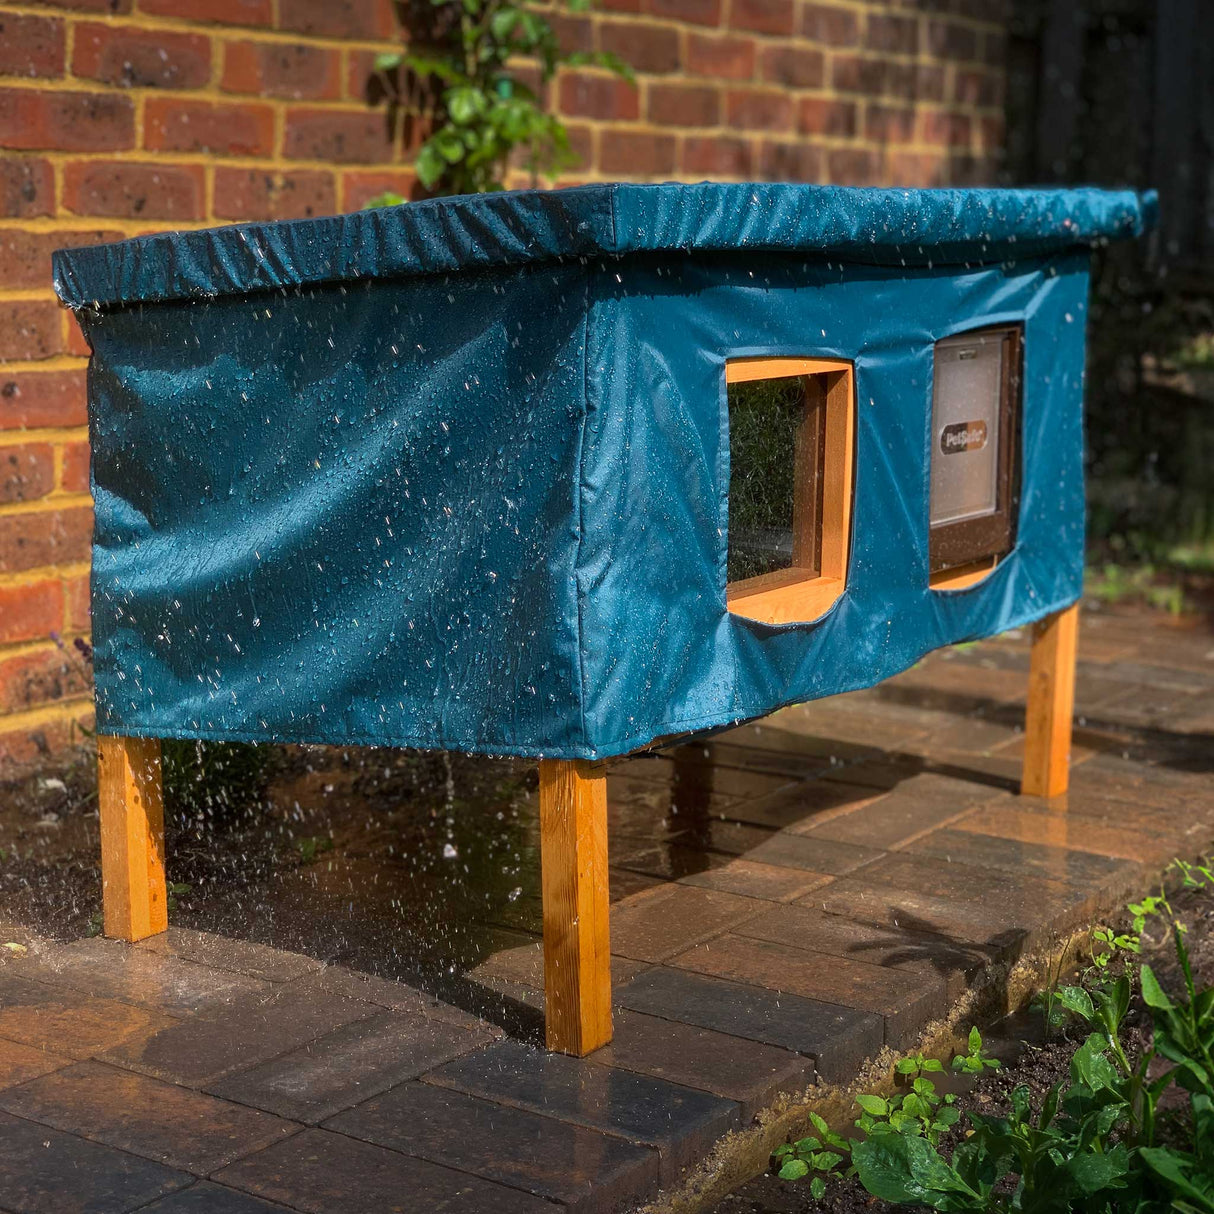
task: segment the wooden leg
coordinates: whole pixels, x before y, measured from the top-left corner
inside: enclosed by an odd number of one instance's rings
[[[98,739],[100,828],[102,856],[104,935],[133,942],[164,931],[167,927],[167,896],[165,874],[160,740],[102,735]]]
[[[1021,789],[1022,794],[1053,797],[1066,793],[1068,787],[1079,610],[1077,603],[1035,624],[1033,633],[1025,730],[1025,744]]]
[[[612,1036],[607,853],[606,778],[602,766],[579,761],[545,760],[539,763],[544,959],[547,1046],[552,1050],[583,1057],[609,1042]]]

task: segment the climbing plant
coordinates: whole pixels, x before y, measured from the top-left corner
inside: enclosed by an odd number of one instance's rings
[[[414,165],[419,182],[432,193],[457,194],[502,190],[508,165],[517,163],[534,178],[551,177],[576,163],[564,123],[546,107],[547,86],[562,67],[598,66],[631,81],[632,72],[618,56],[605,52],[571,51],[562,48],[550,15],[508,0],[416,0],[404,8],[407,43],[405,50],[378,55],[375,64],[377,90],[395,115],[418,113],[431,132],[418,149]],[[564,8],[575,14],[588,12],[594,0],[563,0]],[[368,205],[394,205],[404,199],[388,192],[373,199]]]

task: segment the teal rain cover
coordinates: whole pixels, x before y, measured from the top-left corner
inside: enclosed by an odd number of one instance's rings
[[[908,667],[930,649],[1030,622],[1079,598],[1083,568],[1082,389],[1090,246],[1144,231],[1155,201],[1129,192],[860,190],[802,185],[597,186],[439,200],[324,219],[167,234],[55,254],[56,290],[76,312],[92,346],[89,388],[96,524],[91,595],[99,731],[172,737],[382,744],[572,758],[617,755],[672,734],[720,727],[795,702],[869,685]],[[845,593],[820,619],[773,627],[728,612],[725,599],[730,457],[725,359],[768,354],[853,361],[857,409],[852,545]],[[965,591],[929,590],[928,499],[934,342],[970,328],[1023,325],[1022,453],[1015,547],[987,579]]]

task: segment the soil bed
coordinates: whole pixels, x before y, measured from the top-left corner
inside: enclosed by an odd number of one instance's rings
[[[1003,1060],[1003,1067],[974,1082],[952,1079],[945,1089],[959,1092],[957,1106],[964,1116],[954,1135],[967,1124],[966,1110],[998,1115],[1009,1108],[1009,1093],[1021,1084],[1030,1087],[1035,1111],[1051,1086],[1068,1078],[1071,1058],[1088,1033],[1086,1026],[1076,1026],[1046,1039],[1041,1014],[1025,1010],[992,1027],[984,1042],[987,1052]],[[897,1206],[869,1195],[857,1179],[829,1181],[824,1199],[815,1202],[809,1191],[809,1178],[783,1182],[773,1170],[752,1179],[719,1202],[708,1214],[888,1214],[927,1207]],[[1178,918],[1190,928],[1186,940],[1198,989],[1214,985],[1214,895],[1197,890],[1171,899]],[[1162,934],[1158,925],[1149,925],[1143,940],[1142,960],[1149,964],[1169,993],[1184,989],[1171,937]],[[1125,1024],[1124,1043],[1132,1061],[1137,1061],[1150,1043],[1150,1019],[1136,989]],[[1161,1114],[1183,1103],[1173,1088],[1160,1104]],[[946,1137],[942,1142],[943,1153],[948,1154]]]

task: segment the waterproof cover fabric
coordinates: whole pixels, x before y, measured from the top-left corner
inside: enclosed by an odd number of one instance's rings
[[[717,728],[795,702],[869,685],[904,669],[933,648],[1033,621],[1079,598],[1083,566],[1082,385],[1090,246],[1149,227],[1154,197],[1106,191],[882,191],[785,185],[607,186],[443,200],[326,219],[162,235],[55,254],[56,289],[77,312],[93,348],[89,386],[96,524],[92,590],[98,729],[111,734],[400,745],[573,758],[622,754],[670,734]],[[853,534],[846,592],[816,621],[771,627],[726,611],[729,467],[725,359],[763,354],[853,360],[857,402]],[[1024,324],[1021,481],[1015,548],[988,579],[963,592],[928,589],[928,509],[933,343],[956,332],[1009,321]]]

